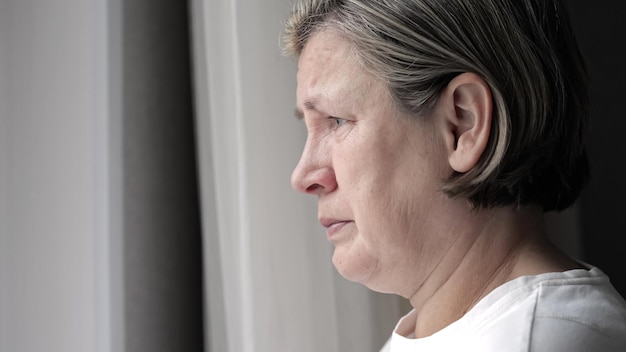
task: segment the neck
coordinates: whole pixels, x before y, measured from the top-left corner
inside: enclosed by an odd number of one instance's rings
[[[566,270],[577,266],[576,263],[559,252],[545,238],[542,211],[531,209],[513,210],[509,208],[497,208],[468,213],[460,228],[446,230],[459,235],[436,267],[415,293],[410,297],[410,301],[416,312],[415,336],[419,338],[431,335],[459,319],[481,299],[494,289],[506,282],[524,275],[535,275],[546,272]]]

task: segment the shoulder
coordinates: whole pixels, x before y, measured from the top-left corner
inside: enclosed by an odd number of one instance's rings
[[[626,303],[611,285],[607,277],[597,268],[592,268],[586,273],[582,273],[577,277],[572,277],[565,279],[548,280],[540,283],[537,288],[536,304],[530,329],[529,350],[534,351],[604,351],[626,351]]]
[[[562,273],[551,273],[519,278],[501,286],[485,297],[463,317],[434,335],[420,339],[408,339],[395,333],[380,352],[426,350],[449,351],[467,350],[478,351],[555,352],[569,352],[598,351],[609,352],[626,351],[626,302],[611,285],[609,279],[597,267],[587,270],[575,270]]]
[[[481,351],[524,351],[539,352],[626,351],[626,302],[613,288],[608,278],[598,268],[590,268],[558,273],[550,273],[517,279],[497,289],[482,302],[477,305],[477,311],[468,313],[465,325],[471,333],[468,341],[472,345],[479,346]]]
[[[616,327],[610,327],[594,324],[588,321],[580,320],[564,317],[536,317],[534,322],[528,350],[534,352],[579,352],[588,351],[619,352],[626,351],[626,330],[622,327],[620,333]],[[624,326],[622,321],[619,325]]]

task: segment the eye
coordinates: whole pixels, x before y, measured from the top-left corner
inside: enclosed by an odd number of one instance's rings
[[[339,127],[343,125],[348,121],[346,120],[341,118],[335,117],[330,117],[330,119],[333,119],[335,123],[335,127]]]

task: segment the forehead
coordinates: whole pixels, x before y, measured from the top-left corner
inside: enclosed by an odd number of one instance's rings
[[[385,90],[383,85],[364,69],[357,58],[353,49],[348,40],[331,30],[322,30],[312,35],[299,56],[297,81],[298,85],[297,92],[297,102],[299,110],[305,110],[310,108],[314,105],[323,107],[327,104],[339,101],[343,104],[348,104],[357,106],[361,105],[374,94],[380,95],[380,90]]]
[[[298,63],[299,75],[314,73],[318,74],[341,67],[348,68],[352,66],[347,61],[356,61],[350,44],[347,39],[330,29],[319,30],[310,36],[300,55]]]

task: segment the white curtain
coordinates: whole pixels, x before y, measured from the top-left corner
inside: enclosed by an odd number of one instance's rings
[[[112,9],[120,0],[62,0],[56,1],[18,0],[0,0],[0,352],[60,351],[69,352],[102,352],[121,351],[123,347],[123,311],[120,254],[121,202],[118,197],[121,187],[117,177],[121,162],[118,102],[120,72],[112,61],[121,39],[112,35],[117,29],[119,14]]]
[[[317,221],[316,201],[313,197],[296,194],[290,187],[290,175],[304,144],[306,128],[294,119],[296,60],[281,57],[279,43],[282,22],[290,10],[290,0],[193,0],[191,12],[193,26],[194,72],[205,265],[206,319],[206,349],[211,352],[350,351],[378,351],[404,308],[397,297],[372,293],[360,285],[349,283],[337,275],[330,261],[332,249]]]

